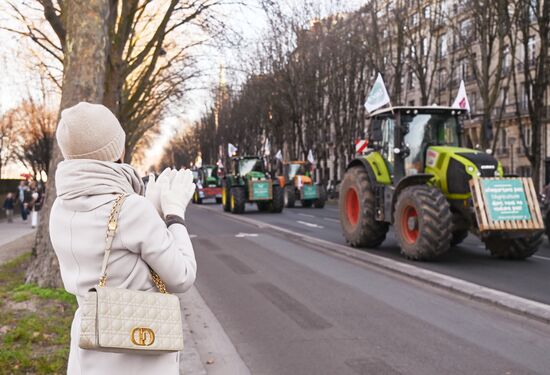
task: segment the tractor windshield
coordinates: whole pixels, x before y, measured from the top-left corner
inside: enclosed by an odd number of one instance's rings
[[[290,164],[289,166],[289,170],[288,174],[289,179],[291,179],[295,177],[297,175],[303,175],[305,174],[305,170],[303,164]]]
[[[239,163],[239,170],[241,175],[245,175],[253,171],[262,172],[263,172],[262,160],[258,159],[242,159]]]
[[[424,164],[426,151],[429,146],[459,146],[458,120],[455,116],[440,114],[419,114],[403,120],[404,123],[408,123],[409,131],[405,137],[405,143],[409,145],[410,153],[406,160],[406,174],[413,174],[422,172]]]
[[[217,176],[213,176],[213,174],[214,168],[212,167],[208,167],[204,169],[206,179],[207,178],[215,177]]]

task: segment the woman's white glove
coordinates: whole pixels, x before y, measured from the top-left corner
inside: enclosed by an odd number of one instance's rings
[[[195,191],[195,185],[193,182],[193,173],[189,170],[180,170],[170,182],[163,181],[161,187],[161,196],[160,198],[162,211],[165,217],[168,215],[175,215],[184,219],[186,208]]]
[[[172,176],[172,171],[170,168],[166,168],[159,176],[155,182],[155,174],[150,174],[146,188],[145,197],[154,205],[158,212],[161,217],[163,217],[163,214],[161,204],[161,187],[164,181],[169,184]]]

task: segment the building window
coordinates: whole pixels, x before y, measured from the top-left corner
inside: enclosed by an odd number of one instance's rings
[[[527,57],[528,61],[527,62],[529,66],[531,66],[535,64],[536,54],[536,41],[534,36],[530,36],[528,42],[528,55]]]
[[[418,14],[419,13],[414,13],[411,17],[412,24],[413,26],[417,26],[418,24],[419,19]]]
[[[440,58],[444,58],[446,56],[447,52],[447,43],[446,34],[444,34],[440,36],[438,42],[439,56]]]
[[[431,13],[430,5],[428,5],[423,8],[423,15],[425,19],[430,19]]]
[[[502,67],[503,73],[507,73],[509,71],[510,67],[510,50],[509,46],[505,46],[503,52],[503,58]]]

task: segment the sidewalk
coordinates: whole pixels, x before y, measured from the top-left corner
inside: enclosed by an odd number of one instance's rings
[[[196,289],[192,286],[192,289],[180,297],[182,310],[184,341],[184,349],[179,355],[180,375],[233,374],[231,375],[249,374],[248,370],[240,358],[234,347],[221,326]],[[30,222],[24,223],[20,218],[16,218],[12,224],[5,221],[0,221],[0,265],[30,250],[28,245],[33,243],[36,229],[31,227]]]
[[[31,227],[30,220],[28,220],[25,224],[20,217],[15,217],[13,223],[8,223],[6,220],[0,221],[0,264],[4,263],[15,257],[25,252],[28,248],[25,245],[35,233],[36,229]]]

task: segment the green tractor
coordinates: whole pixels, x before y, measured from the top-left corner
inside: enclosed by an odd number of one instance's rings
[[[244,213],[247,202],[256,203],[260,211],[267,211],[275,213],[282,212],[284,205],[284,189],[280,184],[279,179],[271,179],[265,168],[264,162],[261,158],[254,156],[242,156],[232,158],[232,173],[225,176],[222,182],[222,204],[224,211],[231,212],[237,214]]]
[[[193,203],[198,204],[202,204],[203,200],[214,199],[218,204],[222,202],[222,195],[220,169],[214,165],[206,165],[197,169],[195,182],[196,186],[196,190],[193,196]]]
[[[493,256],[510,259],[524,259],[534,254],[542,240],[543,231],[540,225],[530,225],[527,220],[501,221],[493,211],[488,215],[488,203],[484,206],[481,202],[489,196],[491,189],[471,195],[475,186],[497,182],[533,184],[530,179],[504,178],[502,165],[491,154],[461,146],[463,110],[446,107],[394,107],[376,111],[371,115],[368,130],[369,148],[366,153],[350,162],[341,184],[339,204],[341,225],[346,242],[354,247],[376,248],[384,241],[390,225],[394,225],[395,233],[403,255],[414,260],[430,260],[462,242],[470,232],[478,236]],[[509,202],[491,201],[500,210],[516,209]],[[530,205],[531,215],[541,217],[538,205]]]

